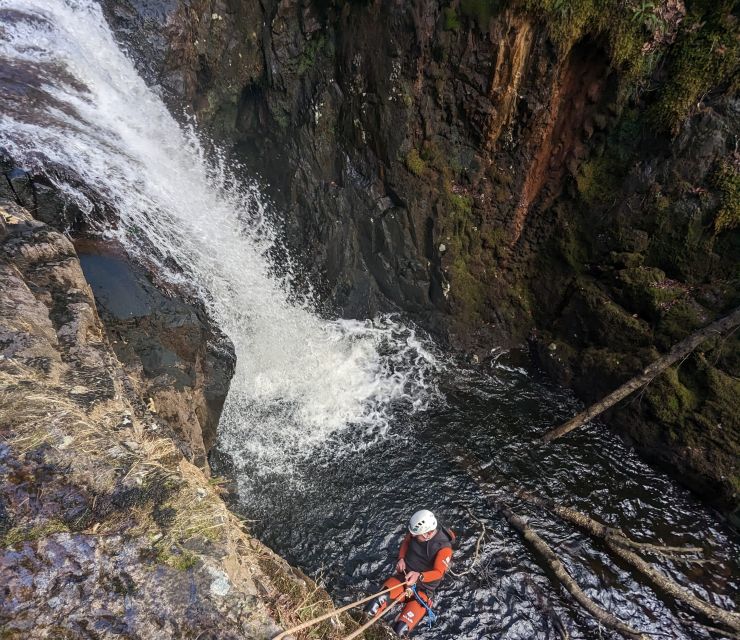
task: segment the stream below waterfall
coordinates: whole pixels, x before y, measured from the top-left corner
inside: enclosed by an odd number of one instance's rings
[[[193,127],[181,127],[120,49],[95,0],[0,0],[0,111],[0,149],[30,173],[43,174],[85,214],[91,231],[120,242],[133,257],[203,300],[211,316],[235,345],[237,367],[220,424],[219,448],[238,484],[238,507],[257,536],[310,575],[324,582],[337,602],[348,602],[374,589],[390,571],[408,516],[420,507],[430,508],[459,534],[453,570],[466,575],[448,577],[436,601],[441,620],[433,629],[420,628],[416,638],[558,639],[557,619],[575,640],[614,637],[598,627],[557,585],[515,531],[488,506],[511,483],[572,505],[647,542],[703,547],[701,562],[653,557],[656,566],[693,592],[727,609],[735,609],[740,589],[740,544],[720,517],[663,474],[643,462],[611,432],[598,426],[582,430],[546,448],[533,445],[537,434],[572,415],[579,408],[572,396],[543,377],[517,352],[499,354],[488,363],[472,366],[457,362],[403,317],[386,316],[364,321],[325,318],[316,313],[308,295],[298,297],[271,262],[274,233],[257,186],[242,183],[224,162],[211,159]],[[555,518],[513,502],[514,510],[530,517],[531,526],[551,544],[586,593],[624,621],[656,638],[710,638],[707,632],[692,625],[695,616],[611,558],[600,545]],[[471,464],[484,466],[485,486],[469,472]],[[105,298],[105,277],[95,285],[100,304]],[[476,542],[484,526],[486,532],[474,567]],[[123,302],[113,289],[108,298]]]
[[[237,468],[240,484],[239,510],[253,522],[250,529],[275,550],[325,585],[339,603],[347,603],[375,590],[392,569],[408,516],[419,508],[429,508],[458,533],[452,570],[463,576],[448,575],[437,596],[438,623],[430,630],[420,624],[416,638],[499,639],[561,639],[557,619],[574,638],[609,638],[613,634],[598,627],[557,585],[516,531],[489,507],[488,496],[509,497],[514,512],[531,517],[530,524],[553,548],[586,594],[630,625],[658,638],[702,638],[711,636],[690,624],[696,618],[669,598],[660,596],[641,578],[608,556],[603,546],[547,513],[511,500],[506,487],[513,484],[566,503],[612,526],[621,527],[636,540],[674,546],[700,546],[706,552],[699,562],[644,556],[682,585],[714,603],[732,610],[738,600],[740,547],[734,534],[689,492],[644,462],[603,426],[587,428],[545,448],[532,444],[539,433],[573,415],[579,407],[571,395],[528,366],[526,354],[511,352],[475,368],[461,365],[447,371],[442,386],[446,399],[424,413],[409,415],[399,411],[383,439],[368,439],[352,429],[295,459],[290,474],[253,467],[243,458]],[[232,455],[240,449],[230,434],[225,434]],[[467,470],[471,463],[484,468],[472,475]],[[476,545],[482,530],[484,535],[475,564]]]

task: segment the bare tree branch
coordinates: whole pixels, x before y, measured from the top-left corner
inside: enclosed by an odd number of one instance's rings
[[[704,341],[713,336],[720,335],[740,325],[740,308],[736,308],[732,313],[696,332],[677,344],[665,355],[659,358],[651,364],[640,374],[621,386],[605,398],[591,406],[564,424],[545,433],[542,437],[543,441],[548,442],[561,437],[590,421],[623,399],[650,382],[663,371],[680,359],[685,357]]]

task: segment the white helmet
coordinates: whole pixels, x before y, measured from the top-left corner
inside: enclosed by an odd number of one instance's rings
[[[408,527],[412,535],[421,535],[432,531],[437,528],[437,521],[433,513],[428,510],[420,510],[413,514],[410,519]]]

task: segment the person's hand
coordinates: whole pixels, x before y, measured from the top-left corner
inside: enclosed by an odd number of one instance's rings
[[[406,559],[400,558],[397,563],[396,565],[396,569],[398,573],[405,573],[406,569],[406,565],[405,560]]]
[[[421,574],[419,572],[411,571],[406,574],[406,579],[408,587],[409,586],[413,586],[419,579]]]

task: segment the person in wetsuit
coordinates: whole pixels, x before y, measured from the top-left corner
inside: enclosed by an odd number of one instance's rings
[[[366,613],[371,616],[379,615],[389,604],[405,592],[403,610],[394,622],[393,629],[398,636],[408,636],[428,612],[408,587],[415,585],[418,596],[431,607],[432,598],[451,562],[454,534],[443,527],[439,527],[435,516],[431,511],[422,510],[413,514],[408,525],[409,530],[400,546],[396,568],[396,574],[384,582],[383,589],[390,589],[389,593],[384,594],[371,602],[366,609]],[[406,587],[401,586],[404,582],[408,582]]]

